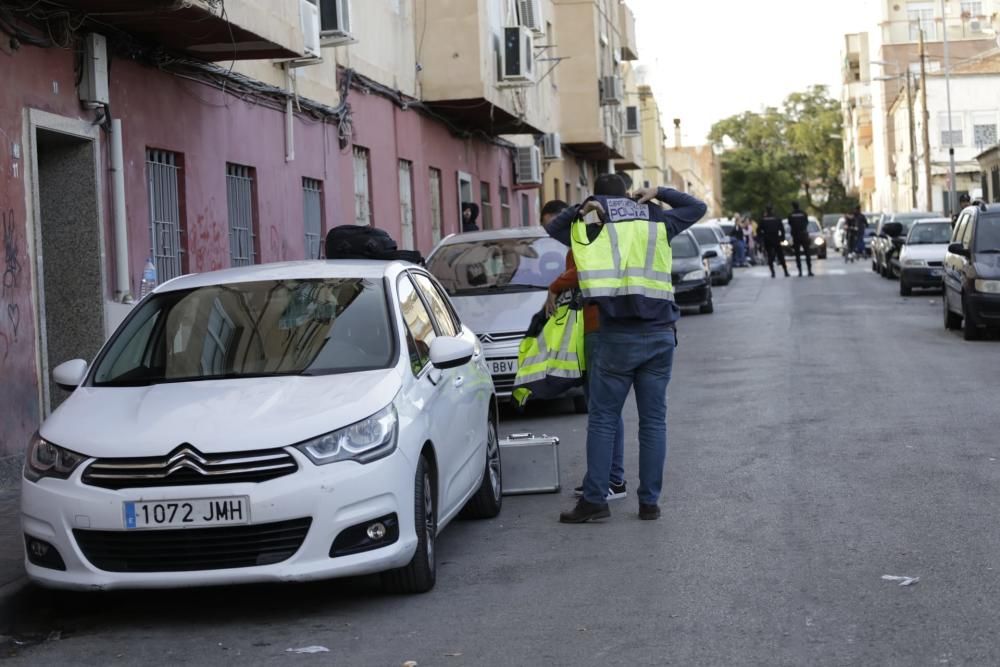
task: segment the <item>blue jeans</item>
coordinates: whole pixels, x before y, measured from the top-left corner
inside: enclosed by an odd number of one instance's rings
[[[624,469],[623,465],[624,445],[624,422],[619,412],[617,429],[614,438],[609,482],[616,484],[624,483]],[[591,392],[590,385],[596,375],[598,352],[600,340],[599,333],[593,332],[585,335],[585,350],[587,369],[587,377],[584,386],[584,391],[589,405]]]
[[[603,332],[598,333],[599,343],[595,368],[590,385],[587,449],[588,469],[584,484],[583,498],[591,503],[603,505],[611,470],[613,450],[612,442],[630,389],[634,386],[639,418],[639,502],[643,504],[657,504],[661,491],[667,448],[667,404],[666,391],[671,376],[676,337],[673,331],[639,333]]]
[[[735,259],[734,264],[737,266],[743,266],[746,262],[746,247],[744,241],[739,239],[736,239],[733,244],[735,248]]]

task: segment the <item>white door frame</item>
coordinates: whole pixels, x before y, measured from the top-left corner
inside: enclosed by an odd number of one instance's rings
[[[27,227],[27,252],[32,259],[29,263],[34,307],[35,342],[36,350],[35,360],[41,418],[47,417],[50,412],[50,372],[47,347],[47,327],[45,315],[44,279],[41,237],[41,213],[38,168],[38,130],[56,132],[92,142],[94,163],[98,232],[100,248],[101,300],[107,302],[108,289],[104,202],[103,193],[105,183],[101,157],[103,153],[100,128],[89,121],[67,117],[27,107],[24,112],[23,133],[23,145],[27,147],[25,154],[25,200]]]

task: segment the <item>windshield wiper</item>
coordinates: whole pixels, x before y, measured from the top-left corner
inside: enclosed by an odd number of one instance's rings
[[[991,248],[985,249],[975,251],[978,254],[1000,254],[1000,248]]]

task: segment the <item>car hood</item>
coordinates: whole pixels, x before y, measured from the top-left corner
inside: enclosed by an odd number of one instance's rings
[[[674,257],[672,261],[672,273],[675,274],[682,275],[688,272],[704,268],[702,261],[696,257],[688,258],[678,258]]]
[[[543,308],[547,295],[545,289],[536,291],[503,293],[468,296],[453,296],[451,299],[462,321],[476,334],[510,333],[515,332],[522,333],[527,331],[534,315]]]
[[[370,416],[390,403],[401,388],[401,375],[396,368],[382,370],[309,377],[295,376],[180,382],[138,387],[79,387],[42,426],[39,433],[47,440],[90,457],[132,457],[164,455],[183,443],[191,444],[204,453],[220,453],[286,446],[344,427]]]
[[[904,245],[901,255],[901,259],[912,259],[930,261],[943,261],[947,252],[948,244],[920,244],[918,245]]]

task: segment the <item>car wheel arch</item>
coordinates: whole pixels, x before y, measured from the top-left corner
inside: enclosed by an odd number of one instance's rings
[[[419,455],[423,456],[429,467],[432,489],[435,501],[435,507],[439,509],[441,506],[440,489],[437,458],[435,449],[433,443],[428,439],[424,444]]]

